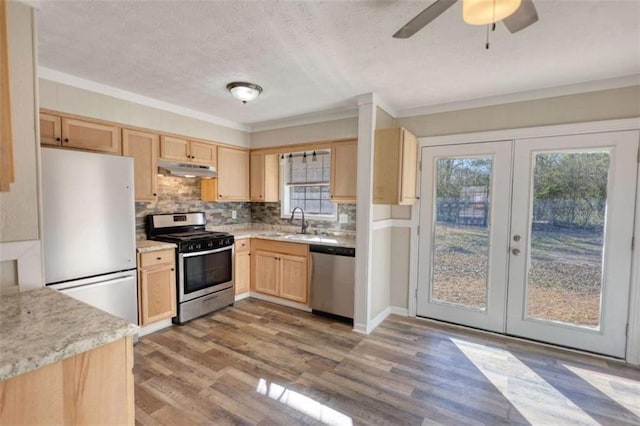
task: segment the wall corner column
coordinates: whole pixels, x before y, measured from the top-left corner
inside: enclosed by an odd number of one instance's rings
[[[371,331],[369,315],[371,310],[371,287],[372,229],[372,194],[373,176],[374,142],[377,106],[377,100],[375,94],[371,93],[358,96],[358,139],[357,162],[357,200],[356,221],[357,225],[356,236],[356,260],[355,283],[354,331],[367,334]]]

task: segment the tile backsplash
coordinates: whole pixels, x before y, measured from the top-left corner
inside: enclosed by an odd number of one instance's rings
[[[212,202],[204,202],[200,200],[200,180],[180,177],[158,176],[158,202],[135,202],[136,218],[136,239],[146,239],[145,224],[146,215],[152,214],[182,212],[190,212],[205,211],[207,218],[207,223],[212,226],[223,225],[251,224],[251,205],[247,202],[232,203]],[[235,209],[237,215],[236,219],[232,219],[232,213]]]
[[[338,204],[338,218],[340,214],[348,214],[348,222],[345,224],[341,224],[337,221],[318,220],[308,219],[310,233],[314,230],[329,231],[356,231],[356,204]],[[251,203],[251,219],[253,223],[260,223],[274,225],[291,225],[289,218],[280,218],[281,212],[280,203]],[[296,218],[293,224],[300,225],[300,213],[296,213]]]
[[[280,203],[257,203],[241,202],[237,203],[205,202],[200,200],[201,191],[199,179],[165,176],[158,176],[158,200],[154,202],[135,202],[136,218],[136,236],[139,240],[146,239],[145,224],[145,217],[150,214],[205,211],[208,226],[233,225],[239,225],[255,223],[270,225],[291,225],[288,219],[280,217]],[[337,221],[309,220],[309,231],[355,231],[356,204],[338,204],[338,214],[348,214],[348,223],[342,225]],[[232,220],[232,213],[235,209],[237,218]],[[301,220],[295,219],[294,224],[299,224]]]

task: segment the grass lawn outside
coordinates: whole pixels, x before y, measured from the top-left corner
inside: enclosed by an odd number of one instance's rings
[[[528,316],[543,319],[581,325],[587,327],[599,326],[602,264],[602,231],[546,227],[540,229],[534,228],[529,256],[527,296],[528,304]],[[469,306],[480,309],[486,308],[486,294],[488,251],[488,229],[475,226],[452,226],[438,223],[435,232],[435,251],[433,261],[433,298],[438,301]]]

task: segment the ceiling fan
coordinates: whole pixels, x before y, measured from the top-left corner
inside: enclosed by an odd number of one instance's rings
[[[486,25],[493,24],[495,30],[495,23],[501,20],[512,34],[534,24],[538,19],[538,15],[532,0],[463,0],[463,17],[466,22],[473,25]],[[395,33],[392,37],[404,39],[412,36],[455,4],[458,0],[437,0],[417,15]]]

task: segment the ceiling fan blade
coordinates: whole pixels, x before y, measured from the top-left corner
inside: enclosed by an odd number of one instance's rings
[[[538,21],[538,15],[532,0],[522,0],[520,7],[511,15],[504,19],[503,22],[507,28],[511,33],[515,33],[529,26]]]
[[[458,0],[436,0],[436,1],[412,19],[395,33],[393,37],[402,39],[411,37],[412,36],[421,29],[439,16],[454,4]]]

